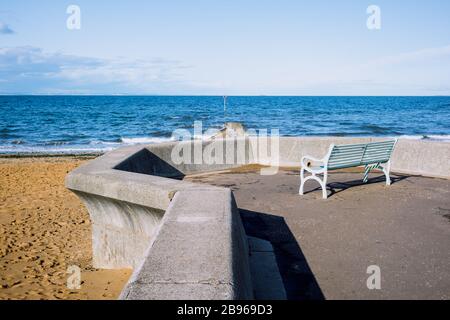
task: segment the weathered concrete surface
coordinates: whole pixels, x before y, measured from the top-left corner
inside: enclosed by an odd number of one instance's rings
[[[247,234],[272,242],[289,300],[290,299],[450,299],[450,180],[401,175],[394,175],[392,187],[384,186],[383,174],[379,172],[371,173],[369,184],[362,184],[362,172],[332,172],[328,178],[333,191],[327,200],[322,200],[318,185],[312,182],[306,184],[306,193],[303,197],[298,195],[299,181],[298,171],[284,170],[274,176],[261,176],[258,172],[215,174],[186,178],[190,181],[229,187],[234,191]],[[366,272],[369,265],[378,265],[381,269],[381,290],[369,290],[365,284],[369,276]]]
[[[136,272],[121,295],[123,299],[252,299],[253,295],[248,260],[248,246],[247,241],[232,193],[228,189],[218,190],[211,189],[202,191],[189,190],[181,191],[177,193],[165,214],[160,228],[149,249],[142,265]]]
[[[256,300],[286,300],[287,297],[279,269],[277,264],[276,257],[272,244],[268,241],[254,237],[249,237],[248,242],[249,242],[250,258],[250,269],[252,280],[254,296]]]
[[[393,155],[391,170],[401,173],[443,178],[450,179],[450,143],[443,142],[427,141],[401,140],[397,145]]]
[[[435,177],[450,178],[450,143],[444,142],[400,139],[396,146],[392,157],[391,170],[396,172]],[[277,165],[274,160],[278,158],[281,167],[299,166],[301,156],[308,155],[323,159],[331,144],[348,144],[363,143],[387,140],[388,138],[357,138],[335,137],[280,137],[279,142],[279,158],[270,157],[270,153],[266,158],[257,152],[257,138],[250,138],[252,148],[256,158],[256,162],[263,165]]]
[[[118,149],[94,160],[70,173],[66,179],[66,186],[80,196],[88,208],[93,224],[93,246],[94,266],[107,268],[136,267],[146,257],[145,253],[149,245],[159,236],[157,231],[161,224],[165,224],[164,213],[177,192],[223,192],[223,188],[205,186],[179,179],[186,175],[236,168],[242,165],[257,163],[269,165],[298,166],[301,156],[307,154],[322,158],[331,143],[342,144],[384,140],[372,138],[310,138],[282,137],[279,142],[279,148],[272,148],[273,144],[268,146],[267,150],[258,145],[256,138],[242,138],[234,140],[195,141],[177,142],[145,146],[135,146]],[[392,171],[424,175],[450,178],[450,144],[446,143],[401,140],[394,152],[392,163]],[[205,196],[200,203],[184,205],[194,212],[203,205],[222,205]],[[237,297],[243,296],[220,285],[222,291],[209,288],[206,292],[213,292],[224,297]],[[236,279],[246,278],[239,272],[247,272],[245,268],[234,268],[232,276]],[[172,283],[167,290],[167,295],[174,291],[179,285]],[[150,297],[148,290],[140,286],[134,292],[147,290],[142,296]],[[232,255],[233,259],[247,261],[249,257]],[[187,283],[185,289],[187,294],[196,284]],[[243,235],[230,235],[234,242]],[[233,290],[240,285],[233,284]],[[181,159],[189,162],[176,162]],[[229,232],[240,230],[232,228]],[[159,288],[162,284],[154,284]]]
[[[151,240],[163,216],[164,211],[135,204],[94,195],[75,191],[81,200],[82,199],[90,214],[92,225],[93,257],[93,266],[96,268],[111,269],[132,267],[133,268],[137,267],[141,262]]]
[[[116,169],[158,176],[169,177],[181,177],[185,175],[194,173],[215,171],[234,168],[255,162],[255,158],[248,138],[237,138],[235,139],[217,139],[213,141],[189,141],[165,143],[150,145],[140,151],[131,157],[126,159],[116,166]]]
[[[151,153],[140,145],[116,150],[98,158],[72,171],[66,178],[66,186],[78,195],[85,204],[90,214],[93,225],[93,266],[99,268],[111,268],[136,267],[141,261],[144,256],[145,251],[166,209],[175,193],[179,190],[196,188],[200,190],[206,187],[179,180],[154,175],[142,174],[148,168],[156,167],[162,169],[164,165],[161,159],[157,162],[154,155],[148,158]],[[137,173],[114,169],[124,163],[132,163],[128,169],[135,169]],[[160,146],[152,148],[165,150],[170,153],[172,145],[164,147]]]

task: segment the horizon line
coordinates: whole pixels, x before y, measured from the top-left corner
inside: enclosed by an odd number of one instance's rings
[[[229,95],[225,94],[108,94],[104,93],[100,94],[55,94],[47,94],[41,93],[37,94],[29,93],[0,93],[0,96],[18,96],[16,97],[25,96],[44,96],[53,97],[62,96],[87,97],[102,96],[115,97],[113,96],[122,97],[127,97],[125,96],[136,97],[225,97],[223,96],[230,97],[450,97],[450,93],[449,95],[306,95],[284,94],[270,94],[266,95],[262,94],[233,94]]]

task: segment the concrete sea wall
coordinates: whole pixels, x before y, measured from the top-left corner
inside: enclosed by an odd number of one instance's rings
[[[304,154],[321,158],[325,155],[331,143],[346,144],[384,140],[377,138],[348,138],[334,137],[312,138],[288,137],[266,141],[254,137],[246,138],[209,141],[179,142],[121,148],[100,157],[72,171],[66,178],[66,186],[78,195],[88,209],[92,221],[93,265],[98,268],[111,268],[134,267],[134,273],[121,295],[121,299],[250,299],[254,298],[249,263],[248,243],[232,192],[228,189],[182,181],[184,175],[229,169],[248,164],[259,164],[273,166],[299,166],[300,159]],[[399,140],[393,155],[391,170],[400,173],[445,178],[450,178],[450,143],[408,140]]]
[[[157,235],[150,246],[145,258],[122,293],[121,299],[248,299],[253,296],[248,259],[248,244],[232,192],[226,189],[218,190],[184,190],[177,193],[165,214]]]
[[[391,164],[391,171],[400,173],[433,177],[446,178],[450,178],[450,143],[446,142],[400,139],[395,147],[392,157]],[[335,137],[281,137],[279,140],[279,158],[267,157],[258,157],[257,162],[261,164],[270,165],[277,165],[276,160],[278,160],[278,165],[286,167],[298,167],[302,156],[309,155],[321,158],[326,154],[331,144],[349,144],[364,143],[387,140],[384,138],[357,138]],[[252,147],[257,145],[256,138],[251,140]]]

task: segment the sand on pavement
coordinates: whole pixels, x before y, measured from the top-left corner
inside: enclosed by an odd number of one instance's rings
[[[299,196],[299,168],[283,168],[275,175],[260,175],[259,170],[245,170],[241,169],[198,176],[187,176],[185,180],[230,188],[233,190],[247,235],[272,242],[288,299],[450,299],[450,180],[396,174],[392,175],[393,184],[389,187],[385,186],[385,178],[381,172],[373,172],[368,183],[362,183],[362,173],[360,168],[330,172],[328,180],[329,196],[327,200],[322,200],[322,193],[317,182],[311,180],[305,184],[305,196]],[[368,289],[367,282],[370,276],[367,270],[374,265],[380,267],[381,289]]]

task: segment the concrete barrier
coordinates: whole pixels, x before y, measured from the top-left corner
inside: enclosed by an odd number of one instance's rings
[[[416,140],[400,139],[395,148],[392,157],[391,170],[394,172],[450,179],[450,143],[446,142]],[[325,155],[332,143],[337,144],[348,144],[363,143],[381,141],[388,139],[378,137],[374,138],[320,137],[281,137],[279,140],[279,152],[278,165],[283,167],[298,167],[302,156],[309,155],[321,158]],[[254,153],[259,156],[255,159],[259,164],[270,165],[277,165],[274,161],[275,157],[261,157],[257,151],[257,142],[256,138],[251,138],[250,141]]]
[[[248,246],[245,234],[232,192],[228,190],[185,190],[177,193],[165,214],[157,236],[153,240],[142,263],[122,293],[121,299],[251,299],[253,295],[248,260]]]
[[[222,170],[254,162],[248,139],[231,142],[226,140],[210,142],[186,142],[122,148],[102,156],[72,171],[66,178],[66,186],[80,197],[88,209],[92,221],[93,265],[97,268],[114,268],[133,267],[136,271],[121,297],[128,299],[197,299],[251,299],[253,294],[248,263],[248,245],[232,193],[229,189],[203,185],[179,180],[186,174]],[[175,148],[189,150],[191,158],[200,149],[201,161],[190,163],[173,163],[172,155]],[[239,151],[243,157],[240,161],[225,161],[227,156],[236,156],[237,144],[243,146]],[[225,163],[213,164],[217,156],[223,157]],[[172,248],[166,252],[158,250],[162,246]],[[148,274],[156,275],[150,281]],[[223,153],[215,153],[223,147]],[[168,265],[160,265],[162,260]]]
[[[229,189],[202,185],[181,180],[184,175],[228,169],[248,164],[299,166],[300,157],[307,154],[318,157],[324,156],[331,143],[344,144],[384,140],[379,138],[345,138],[335,137],[313,138],[283,137],[276,141],[272,141],[268,148],[263,148],[258,139],[252,137],[243,139],[167,143],[154,145],[125,147],[106,154],[72,171],[66,178],[66,186],[80,197],[88,209],[92,221],[93,235],[93,265],[97,268],[111,268],[134,267],[133,276],[121,295],[123,299],[247,299],[253,298],[246,236],[241,224],[232,193]],[[393,154],[392,171],[402,173],[444,178],[450,178],[450,143],[426,141],[400,140]],[[190,159],[187,164],[179,159]]]

